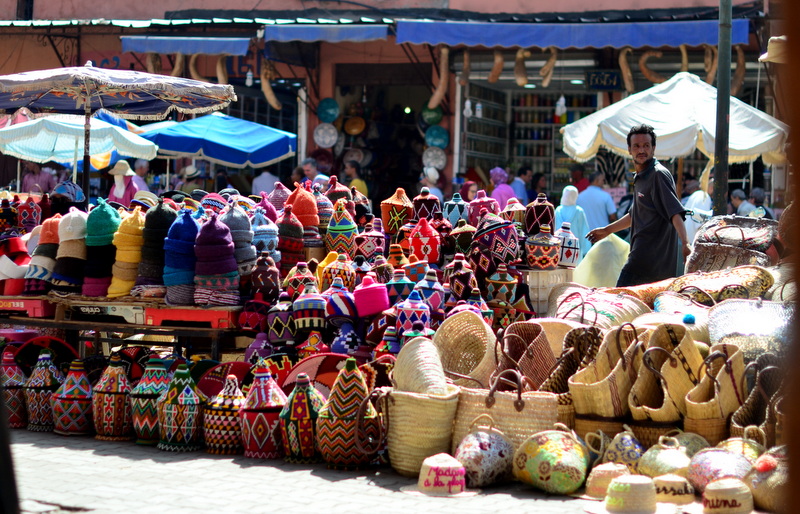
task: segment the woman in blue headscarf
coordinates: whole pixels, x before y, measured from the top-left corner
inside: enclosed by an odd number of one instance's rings
[[[555,210],[555,226],[551,228],[554,234],[560,228],[563,222],[570,222],[570,229],[574,236],[578,238],[580,246],[580,259],[582,260],[592,246],[587,237],[589,229],[584,210],[576,204],[579,192],[575,186],[568,185],[564,188],[562,193],[560,205]]]

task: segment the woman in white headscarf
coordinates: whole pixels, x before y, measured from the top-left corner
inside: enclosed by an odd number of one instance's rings
[[[574,236],[578,238],[580,246],[580,259],[582,260],[592,246],[586,236],[589,230],[585,212],[581,207],[577,205],[578,189],[574,186],[569,185],[564,188],[562,193],[560,205],[555,210],[555,225],[552,229],[553,233],[560,229],[563,222],[570,222],[570,229]]]

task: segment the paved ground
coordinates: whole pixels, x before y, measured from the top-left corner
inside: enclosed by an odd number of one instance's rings
[[[416,481],[398,475],[390,468],[357,472],[328,471],[323,465],[305,466],[236,457],[215,456],[200,452],[176,454],[134,444],[100,441],[86,437],[75,438],[23,430],[11,430],[13,460],[23,512],[169,513],[198,512],[231,513],[278,512],[295,513],[372,511],[382,513],[411,512],[464,513],[498,512],[572,513],[585,512],[584,507],[595,502],[560,497],[547,497],[522,484],[509,484],[496,489],[487,489],[477,496],[457,499],[418,497],[399,491],[402,486],[413,485]]]

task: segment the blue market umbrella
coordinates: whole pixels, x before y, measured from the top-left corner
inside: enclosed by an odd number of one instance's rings
[[[110,150],[112,151],[103,154],[91,156],[90,165],[90,171],[95,172],[105,168],[116,164],[119,160],[135,157],[130,155],[122,155],[115,149]],[[98,111],[92,117],[136,134],[140,134],[142,130],[139,126],[105,111]],[[60,161],[57,163],[64,167],[69,168],[73,167],[72,161]],[[77,172],[83,172],[83,160],[79,160],[77,164]]]
[[[200,159],[235,168],[253,167],[258,168],[273,164],[296,154],[297,136],[268,126],[217,113],[188,120],[164,127],[151,130],[144,126],[141,136],[159,145],[159,156],[171,158],[176,157],[184,157]]]
[[[84,152],[85,169],[89,167],[90,118],[92,113],[102,110],[113,113],[125,119],[163,119],[172,111],[187,113],[204,113],[224,108],[237,98],[231,85],[212,84],[179,77],[152,74],[130,70],[119,70],[96,68],[89,61],[85,66],[50,69],[0,76],[0,114],[11,112],[26,106],[35,116],[59,113],[84,115],[86,132]],[[83,173],[83,188],[88,191],[88,173]]]

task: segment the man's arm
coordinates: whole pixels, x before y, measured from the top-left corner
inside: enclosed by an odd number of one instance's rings
[[[628,228],[631,226],[631,221],[630,212],[621,218],[604,227],[597,228],[591,231],[587,235],[587,239],[594,244],[595,243],[603,239],[609,235]]]
[[[685,225],[683,221],[683,216],[680,214],[676,214],[672,216],[671,221],[673,226],[677,232],[679,237],[682,242],[682,253],[685,259],[691,252],[690,243],[687,241],[688,237],[686,231]]]

